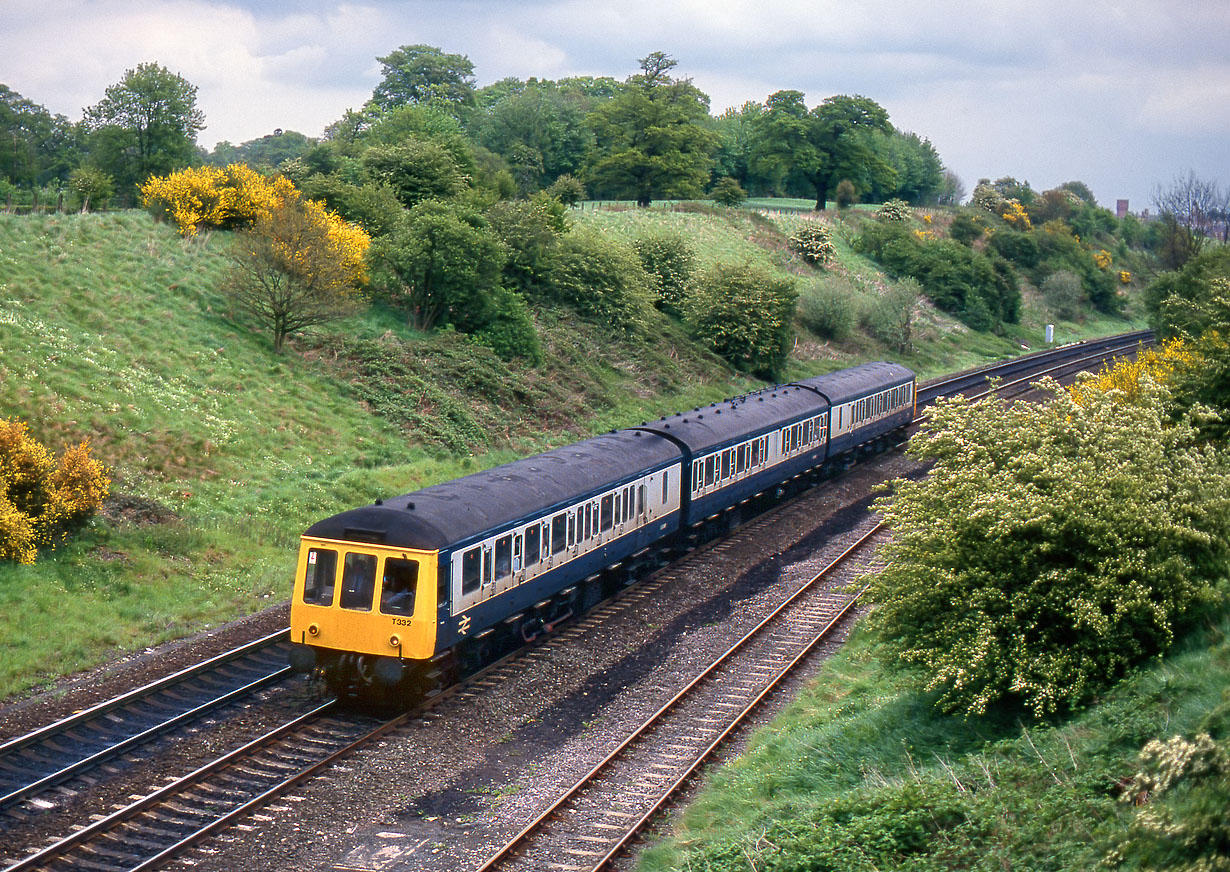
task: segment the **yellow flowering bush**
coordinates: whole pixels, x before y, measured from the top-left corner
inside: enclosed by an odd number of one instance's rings
[[[35,561],[38,548],[62,541],[73,526],[96,510],[107,496],[110,484],[102,465],[90,457],[88,443],[83,442],[66,450],[57,461],[48,449],[29,435],[27,425],[21,421],[0,419],[0,559],[30,564]]]
[[[140,188],[142,206],[158,210],[175,222],[183,236],[193,236],[203,227],[226,229],[250,225],[259,215],[267,214],[277,203],[298,197],[298,192],[292,183],[282,176],[266,177],[243,164],[232,164],[224,169],[213,167],[188,168],[165,176],[151,176]]]
[[[1025,209],[1019,201],[1014,199],[1010,199],[1005,202],[1005,210],[1001,216],[1006,222],[1023,230],[1028,230],[1032,228],[1032,224],[1028,214]]]
[[[1092,257],[1096,265],[1101,269],[1108,269],[1112,261],[1112,256],[1105,248],[1092,253]]]
[[[1122,359],[1106,366],[1095,376],[1082,379],[1070,389],[1074,402],[1085,405],[1093,394],[1102,394],[1112,391],[1120,391],[1127,402],[1138,402],[1142,397],[1144,377],[1158,384],[1170,384],[1178,370],[1194,368],[1200,364],[1201,357],[1184,339],[1171,339],[1158,348],[1150,348],[1142,351],[1133,359]]]
[[[1131,283],[1132,279],[1132,275],[1130,271],[1126,270],[1119,270],[1118,277],[1120,283],[1126,285]]]

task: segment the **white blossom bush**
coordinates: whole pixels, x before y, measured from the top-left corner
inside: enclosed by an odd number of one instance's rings
[[[818,225],[812,225],[801,228],[788,239],[790,247],[801,255],[806,262],[815,266],[823,266],[836,257],[836,248],[833,242],[831,230],[826,227]]]
[[[1201,442],[1191,422],[1171,423],[1164,390],[1149,383],[1139,399],[1127,404],[1119,391],[1089,393],[1078,404],[1067,391],[1049,381],[1054,397],[1048,404],[958,398],[937,403],[925,428],[912,441],[908,453],[934,465],[925,479],[894,481],[892,494],[876,502],[895,535],[868,594],[876,605],[869,622],[892,657],[917,671],[943,710],[978,716],[1000,701],[1019,703],[1038,717],[1081,704],[1142,660],[1166,650],[1174,640],[1178,623],[1203,603],[1217,602],[1228,563],[1227,523],[1230,482],[1225,458]]]

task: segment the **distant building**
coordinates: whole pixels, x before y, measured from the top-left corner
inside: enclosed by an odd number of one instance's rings
[[[1116,212],[1117,218],[1122,219],[1126,217],[1129,212],[1129,199],[1117,199]]]

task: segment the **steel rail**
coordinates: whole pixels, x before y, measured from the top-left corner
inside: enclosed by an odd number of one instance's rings
[[[851,554],[882,529],[883,523],[877,523],[874,527],[843,551],[809,581],[784,601],[665,703],[556,800],[553,804],[527,825],[479,868],[476,872],[490,872],[506,859],[531,835],[548,821],[566,803],[588,786],[598,775],[627,750],[639,738],[646,733],[716,670],[741,651],[747,643],[776,621],[785,610],[812,590],[815,584],[843,563]],[[857,600],[857,596],[843,608],[843,613]]]
[[[182,681],[187,678],[247,654],[289,638],[289,628],[285,628],[222,653],[130,691],[25,734],[0,743],[0,758],[54,734],[63,732],[86,721]]]

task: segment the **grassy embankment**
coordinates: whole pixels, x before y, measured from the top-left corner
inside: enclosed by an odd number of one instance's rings
[[[273,355],[268,338],[231,321],[219,289],[226,271],[227,233],[185,240],[140,212],[106,215],[0,216],[0,415],[28,422],[34,436],[57,449],[85,438],[113,474],[113,500],[81,535],[32,566],[0,565],[0,697],[101,662],[115,653],[174,638],[264,607],[286,597],[298,533],[310,522],[337,510],[477,470],[600,431],[755,387],[691,344],[677,324],[657,343],[634,346],[613,342],[597,328],[544,312],[538,322],[548,361],[537,369],[509,366],[455,334],[415,335],[398,314],[378,307],[349,322],[302,336],[282,356]],[[804,281],[846,281],[856,293],[873,293],[882,276],[846,248],[829,276],[818,276],[789,253],[778,225],[743,213],[654,212],[580,212],[577,217],[627,239],[652,227],[678,227],[694,239],[702,265],[717,260],[755,259]],[[994,337],[969,332],[932,312],[922,317],[915,354],[903,359],[927,375],[1015,353],[1025,333],[1040,336],[1027,319],[1020,336]],[[842,343],[824,343],[801,333],[788,373],[795,377],[885,356],[884,350],[858,332]],[[1116,332],[1133,326],[1123,321],[1092,320],[1060,330],[1061,339]]]
[[[874,652],[860,634],[826,665],[820,677],[779,718],[756,735],[748,752],[716,772],[671,838],[646,853],[638,868],[644,872],[684,869],[711,872],[835,870],[1060,870],[1095,869],[1123,834],[1138,809],[1120,800],[1120,788],[1138,769],[1138,752],[1149,739],[1211,730],[1225,734],[1230,717],[1230,618],[1209,619],[1162,661],[1145,668],[1072,717],[1041,725],[1006,714],[975,721],[938,714],[931,697],[909,690],[876,660]]]

